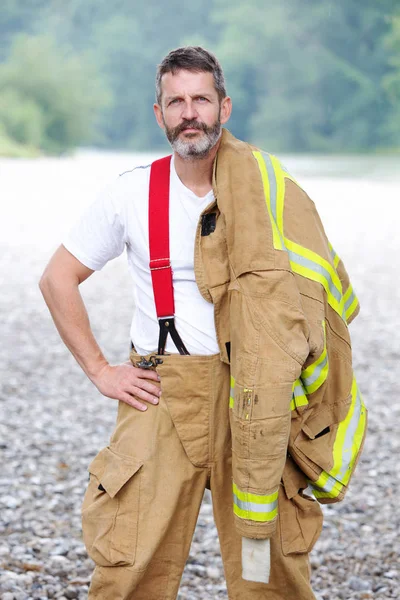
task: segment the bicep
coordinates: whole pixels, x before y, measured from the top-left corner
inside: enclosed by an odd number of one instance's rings
[[[43,277],[52,279],[61,278],[74,282],[79,285],[95,272],[81,262],[62,245],[60,245],[51,258],[44,272]]]

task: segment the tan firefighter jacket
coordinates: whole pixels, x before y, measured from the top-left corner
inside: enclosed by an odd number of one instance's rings
[[[216,201],[204,211],[198,226],[195,254],[195,270],[198,286],[205,299],[214,303],[217,335],[222,360],[231,364],[230,414],[232,435],[233,505],[237,529],[244,537],[269,538],[275,531],[278,508],[278,488],[282,478],[288,498],[309,485],[319,502],[334,502],[342,499],[358,458],[366,430],[366,409],[354,378],[348,324],[358,314],[359,306],[343,264],[328,241],[314,204],[276,158],[234,138],[228,131],[224,130],[214,167],[213,184]],[[298,464],[304,474],[300,478]]]

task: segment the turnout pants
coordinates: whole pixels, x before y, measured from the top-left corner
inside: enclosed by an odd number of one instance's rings
[[[310,572],[307,552],[298,552],[302,524],[312,531],[320,531],[321,511],[317,502],[307,500],[313,508],[301,514],[281,485],[279,497],[279,521],[275,536],[271,539],[271,576],[269,585],[245,581],[241,577],[241,538],[234,528],[232,502],[231,437],[229,422],[230,379],[228,366],[220,361],[219,355],[207,356],[166,355],[157,370],[161,378],[162,395],[158,406],[149,405],[147,411],[143,413],[121,402],[119,406],[116,427],[109,446],[100,451],[89,467],[90,479],[82,507],[83,537],[89,554],[96,564],[89,592],[89,600],[175,600],[183,573],[205,488],[211,489],[214,517],[219,536],[229,600],[315,600],[309,581]],[[132,351],[131,359],[135,361],[140,357]]]

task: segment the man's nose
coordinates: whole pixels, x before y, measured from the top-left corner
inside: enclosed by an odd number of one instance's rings
[[[183,111],[182,114],[182,118],[189,120],[195,119],[198,115],[195,107],[191,99],[184,101]]]

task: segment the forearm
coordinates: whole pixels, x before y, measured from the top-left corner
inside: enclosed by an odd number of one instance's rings
[[[79,291],[78,282],[71,279],[66,280],[61,277],[50,276],[45,273],[40,282],[40,289],[61,337],[65,344],[71,352],[87,376],[93,381],[104,366],[108,364],[92,332],[88,315],[83,300]]]

